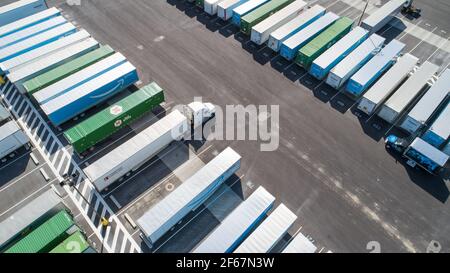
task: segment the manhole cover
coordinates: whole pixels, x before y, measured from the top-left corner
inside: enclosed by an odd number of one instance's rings
[[[165,187],[166,190],[170,192],[174,190],[174,185],[171,183],[167,183]]]

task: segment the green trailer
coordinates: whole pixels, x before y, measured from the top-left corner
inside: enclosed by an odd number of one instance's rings
[[[8,249],[5,253],[46,253],[52,249],[62,241],[68,237],[67,231],[74,226],[74,222],[71,216],[64,209],[38,227],[32,231],[27,235]]]
[[[115,52],[110,46],[106,45],[75,59],[68,62],[51,70],[36,77],[27,81],[23,84],[25,89],[29,95],[31,95],[46,87],[51,85],[63,79],[68,76],[89,66],[113,54]]]
[[[52,250],[51,249],[50,253],[82,253],[87,250],[90,246],[85,237],[80,231],[77,231],[65,240]]]
[[[241,32],[247,35],[250,35],[252,27],[262,21],[289,4],[295,0],[272,0],[267,3],[263,5],[249,13],[245,15],[241,18]]]
[[[82,154],[96,144],[105,139],[125,126],[152,110],[157,106],[164,101],[164,91],[159,85],[153,82],[130,95],[108,108],[102,111],[64,132],[64,136],[73,147],[78,154]]]
[[[353,24],[352,20],[346,17],[344,17],[339,19],[330,26],[323,32],[299,50],[295,62],[300,66],[304,67],[305,69],[309,69],[314,60],[318,57],[350,31]]]

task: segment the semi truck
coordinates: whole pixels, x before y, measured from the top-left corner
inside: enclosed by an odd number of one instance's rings
[[[193,128],[197,128],[203,124],[203,123],[212,118],[215,114],[216,110],[215,106],[211,103],[204,103],[199,101],[195,101],[183,107],[183,114],[187,117],[188,121],[192,126]]]
[[[217,13],[218,17],[225,21],[230,20],[233,16],[233,10],[237,7],[243,4],[249,0],[224,0],[219,3],[217,7]]]
[[[418,58],[408,53],[399,58],[399,59],[390,70],[389,70],[366,92],[361,99],[359,103],[357,108],[361,111],[368,115],[372,115],[400,85],[413,71],[417,64],[419,60]]]
[[[218,8],[218,4],[224,0],[204,0],[204,10],[207,14],[211,15],[215,15],[217,12]]]
[[[48,8],[45,0],[19,0],[21,1],[16,1],[8,5],[0,6],[0,26],[6,25],[23,18],[37,13],[45,10]]]
[[[277,29],[269,35],[268,46],[270,48],[277,53],[279,51],[282,43],[293,35],[306,27],[319,18],[325,14],[325,8],[316,4],[315,6],[305,10],[293,19]]]
[[[439,149],[448,141],[450,134],[450,103],[447,103],[446,107],[443,110],[432,124],[430,128],[425,132],[422,138],[431,145]]]
[[[163,199],[152,207],[137,220],[137,224],[142,232],[142,236],[145,242],[151,246],[185,217],[186,215],[200,207],[208,198],[212,196],[223,183],[240,168],[241,160],[241,156],[232,149],[227,148],[188,179]]]
[[[27,136],[23,133],[15,121],[11,120],[0,127],[0,158],[2,162],[6,161],[5,157],[12,154],[17,150],[22,147],[28,144],[29,140]]]
[[[379,30],[387,24],[397,15],[401,12],[405,5],[407,1],[405,0],[390,0],[385,4],[374,12],[364,20],[362,21],[361,26],[366,29],[373,33],[377,32]]]
[[[268,0],[250,0],[244,3],[245,4],[240,5],[234,9],[233,10],[232,23],[240,27],[241,25],[241,18],[247,14],[261,6],[266,3],[270,1]]]
[[[346,87],[346,92],[345,94],[353,98],[357,98],[363,94],[382,74],[392,66],[400,55],[402,50],[405,48],[405,44],[402,43],[396,40],[393,40],[388,44],[357,72],[351,77]]]

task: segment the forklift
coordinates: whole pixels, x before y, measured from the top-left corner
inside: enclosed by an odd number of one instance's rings
[[[402,13],[414,16],[419,16],[421,12],[421,9],[416,8],[413,4],[413,0],[407,0],[404,5],[402,11]]]

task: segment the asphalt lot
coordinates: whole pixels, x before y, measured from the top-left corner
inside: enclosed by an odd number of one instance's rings
[[[285,61],[266,48],[255,46],[235,28],[181,0],[153,1],[100,0],[94,1],[82,0],[81,6],[69,6],[63,1],[48,1],[64,10],[69,19],[88,31],[98,40],[111,46],[125,55],[138,69],[142,83],[157,81],[166,91],[167,105],[140,121],[131,128],[126,128],[102,144],[86,158],[76,158],[80,165],[91,162],[153,122],[176,104],[191,102],[196,95],[221,106],[231,104],[280,105],[280,148],[274,152],[260,152],[258,142],[244,141],[211,141],[204,143],[173,144],[148,163],[134,176],[114,186],[103,197],[123,221],[135,240],[141,242],[138,230],[131,227],[123,216],[128,215],[135,220],[147,209],[163,197],[205,162],[210,161],[217,153],[230,146],[243,156],[242,169],[202,207],[187,217],[151,250],[141,243],[142,250],[160,252],[189,251],[220,223],[223,218],[258,186],[262,185],[300,217],[289,233],[293,236],[298,230],[314,239],[317,246],[335,252],[367,252],[366,246],[369,241],[379,241],[383,252],[425,251],[432,239],[439,241],[445,252],[450,252],[450,241],[448,223],[450,219],[448,182],[407,168],[404,163],[384,150],[383,137],[396,129],[374,117],[361,116],[354,108],[355,102],[311,77],[302,69]],[[419,39],[404,29],[388,26],[378,32],[389,40],[395,38],[405,43],[408,51],[423,61],[429,60],[444,69],[450,62],[449,43],[443,42],[438,38],[447,39],[450,28],[447,16],[442,10],[450,10],[446,1],[436,1],[431,4],[417,1],[416,5],[423,9],[423,17],[412,20],[399,16],[419,28],[426,30],[428,35]],[[357,20],[361,12],[342,1],[320,0],[319,4],[338,14]],[[26,162],[17,165],[17,177],[35,167]],[[19,184],[12,177],[1,184]],[[290,238],[288,234],[280,246]]]

